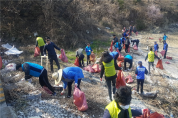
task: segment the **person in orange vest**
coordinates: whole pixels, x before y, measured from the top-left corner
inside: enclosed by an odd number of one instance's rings
[[[150,51],[147,55],[145,59],[145,61],[146,61],[148,57],[148,63],[149,73],[150,75],[150,66],[151,64],[154,70],[154,57],[159,58],[157,59],[161,59],[159,57],[154,54],[156,53],[154,53],[152,48],[150,48]]]
[[[37,34],[36,37],[36,48],[38,46],[40,48],[41,56],[45,55],[44,54],[43,51],[45,43],[45,42],[41,36],[40,38]]]
[[[103,118],[132,118],[132,114],[130,104],[132,98],[131,95],[132,92],[130,87],[126,86],[123,86],[119,88],[115,94],[114,97],[115,100],[114,100],[107,105],[104,112]]]

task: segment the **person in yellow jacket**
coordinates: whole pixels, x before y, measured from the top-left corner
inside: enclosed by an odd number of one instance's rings
[[[132,98],[131,95],[132,92],[130,87],[126,86],[123,86],[119,88],[115,94],[114,97],[115,100],[114,100],[107,105],[104,112],[103,118],[132,118],[132,114],[130,104]]]
[[[112,82],[113,90],[113,94],[115,94],[116,86],[115,87],[116,82],[116,79],[117,77],[115,69],[117,70],[121,70],[121,68],[117,65],[116,60],[118,58],[119,54],[116,55],[114,59],[113,58],[109,53],[108,51],[105,51],[102,56],[100,61],[101,67],[100,80],[102,81],[103,74],[105,73],[105,78],[108,89],[109,97],[112,102],[111,84]]]
[[[155,57],[159,59],[161,59],[159,57],[154,54],[156,53],[154,53],[152,48],[150,48],[150,51],[147,55],[145,59],[145,61],[146,61],[148,57],[148,63],[149,73],[150,75],[150,66],[151,64],[154,70],[154,59]]]
[[[41,36],[40,38],[37,34],[36,39],[36,48],[38,46],[40,48],[41,56],[44,56],[43,50],[44,48],[45,42]]]

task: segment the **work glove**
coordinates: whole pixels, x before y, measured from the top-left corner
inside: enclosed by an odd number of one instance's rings
[[[79,86],[77,85],[79,84],[75,83],[75,87]]]
[[[65,91],[64,89],[61,93],[61,95],[64,95]]]
[[[100,81],[102,81],[102,78],[100,78]]]
[[[43,56],[46,57],[46,55]]]
[[[90,49],[89,52],[91,51]]]

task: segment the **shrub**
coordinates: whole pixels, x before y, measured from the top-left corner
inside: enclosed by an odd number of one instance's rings
[[[136,24],[137,30],[143,30],[147,28],[147,27],[144,22],[143,20],[139,19],[137,21],[136,19]]]

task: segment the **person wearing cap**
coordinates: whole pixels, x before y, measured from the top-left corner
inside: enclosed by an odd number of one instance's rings
[[[114,96],[114,100],[109,103],[105,108],[105,109],[104,113],[103,118],[132,118],[132,113],[130,105],[132,97],[131,94],[132,94],[131,87],[125,86],[123,86],[119,88],[116,92]]]
[[[67,98],[70,98],[71,96],[72,87],[72,83],[75,82],[75,87],[78,87],[80,90],[80,87],[81,79],[85,77],[84,76],[81,68],[77,67],[67,67],[64,69],[59,69],[58,72],[56,72],[52,74],[52,78],[55,79],[55,85],[59,85],[60,81],[64,82],[63,83],[63,91],[61,93],[62,96],[65,92],[67,87],[68,85],[68,93]]]
[[[150,75],[150,66],[151,64],[154,70],[154,60],[155,56],[159,61],[160,58],[156,55],[155,54],[153,51],[152,47],[151,46],[150,51],[147,55],[145,59],[145,61],[146,61],[148,57],[148,63],[149,73]]]
[[[105,51],[102,56],[100,61],[101,67],[100,80],[102,81],[103,74],[105,73],[105,78],[108,89],[109,98],[112,102],[112,98],[111,94],[112,96],[111,88],[111,84],[112,82],[113,90],[113,94],[115,94],[116,86],[115,87],[117,75],[115,70],[121,70],[121,68],[117,65],[116,60],[118,58],[119,54],[117,53],[114,57],[114,58],[113,60],[113,56],[110,55],[108,51]]]
[[[142,64],[142,61],[140,61],[139,60],[138,65],[135,72],[137,80],[137,91],[139,94],[139,85],[141,85],[141,92],[140,90],[141,94],[143,94],[143,85],[145,77],[144,74],[148,74],[148,72],[146,68],[146,66],[145,68]]]
[[[116,35],[113,35],[113,44],[114,46],[117,41],[118,43],[118,37],[117,39]]]
[[[50,63],[51,68],[51,72],[53,72],[53,59],[55,61],[58,68],[59,70],[60,68],[60,67],[57,57],[54,47],[55,48],[58,50],[60,50],[60,48],[58,48],[52,41],[51,43],[50,37],[46,37],[47,42],[44,47],[44,56],[46,56],[46,49],[48,52],[48,56]]]
[[[158,42],[155,42],[154,47],[154,52],[157,51],[158,52],[159,47],[157,43]]]
[[[125,52],[128,53],[128,50],[130,43],[129,37],[127,37],[125,43]]]
[[[126,69],[126,63],[128,62],[130,65],[128,70],[130,71],[132,67],[133,57],[130,55],[126,55],[124,58],[124,71],[128,71]]]
[[[84,65],[83,58],[84,60],[83,50],[84,49],[80,48],[76,51],[76,57],[80,58],[79,59],[79,67],[83,67],[82,66],[84,67]]]
[[[91,52],[93,52],[93,50],[91,48],[89,43],[88,43],[85,49],[85,51],[87,55],[87,66],[89,62],[89,65],[91,63],[90,58]]]
[[[166,59],[166,56],[168,48],[168,43],[167,45],[166,41],[163,41],[164,45],[163,46],[163,50],[165,50],[164,59]]]
[[[25,80],[29,80],[32,76],[37,77],[39,77],[39,82],[42,87],[44,86],[48,87],[49,90],[52,91],[52,94],[55,95],[57,94],[55,93],[53,88],[49,82],[48,79],[47,71],[44,67],[34,63],[28,62],[24,62],[26,63],[20,64],[21,63],[16,64],[16,70],[20,71],[25,72]]]
[[[45,55],[44,54],[43,51],[45,43],[45,42],[41,36],[40,38],[37,34],[36,37],[36,48],[38,46],[40,48],[41,56]]]

